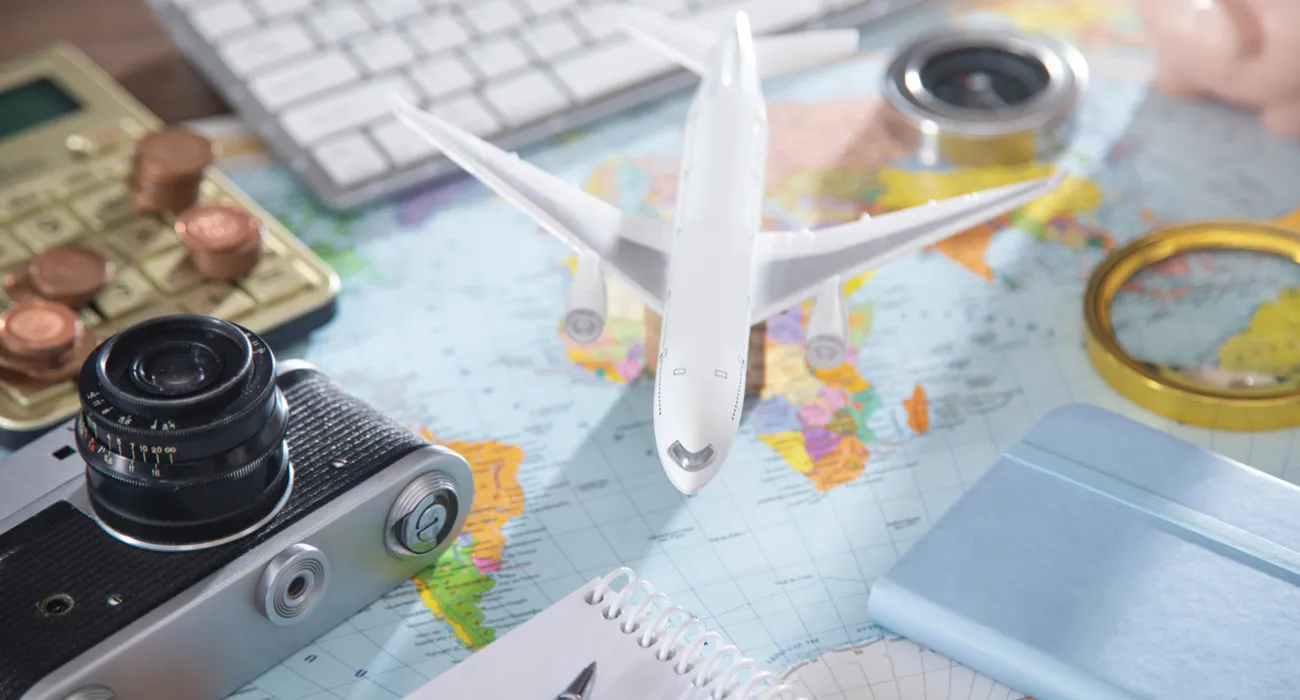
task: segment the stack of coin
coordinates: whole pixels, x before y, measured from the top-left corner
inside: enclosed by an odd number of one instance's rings
[[[88,304],[102,288],[114,279],[116,266],[101,253],[81,244],[66,244],[46,250],[27,261],[25,265],[5,276],[4,287],[9,296],[16,300],[39,298],[59,303],[75,309]]]
[[[0,368],[40,381],[55,381],[69,378],[75,375],[96,345],[95,337],[72,309],[65,305],[41,299],[28,299],[16,302],[0,315]]]
[[[258,263],[262,253],[263,224],[258,218],[237,205],[228,203],[212,203],[193,206],[179,216],[175,225],[176,233],[189,251],[191,260],[201,276],[216,280],[233,280],[244,276]]]
[[[136,145],[129,182],[134,207],[139,211],[179,213],[196,201],[205,170],[214,159],[212,143],[206,138],[189,130],[174,127],[145,135]]]

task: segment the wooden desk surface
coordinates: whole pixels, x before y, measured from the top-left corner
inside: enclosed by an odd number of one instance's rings
[[[69,40],[108,72],[150,110],[169,123],[230,112],[228,108],[188,63],[155,20],[143,0],[0,0],[0,62],[19,57],[60,40]]]

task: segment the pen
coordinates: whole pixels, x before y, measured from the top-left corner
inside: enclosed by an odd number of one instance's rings
[[[589,692],[594,680],[596,663],[592,662],[577,676],[567,689],[557,696],[556,700],[590,700]]]

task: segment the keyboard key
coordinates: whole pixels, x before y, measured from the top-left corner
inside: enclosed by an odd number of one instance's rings
[[[431,113],[476,136],[484,137],[495,133],[501,128],[498,120],[475,95],[469,94],[458,98],[441,102],[435,102],[430,109]]]
[[[504,74],[527,65],[528,58],[509,36],[483,42],[467,49],[465,53],[468,60],[485,76],[489,78]]]
[[[312,4],[314,0],[254,0],[254,1],[263,14],[270,18],[276,18],[296,13],[307,8]]]
[[[380,73],[396,66],[407,64],[415,58],[415,52],[403,37],[393,31],[384,30],[355,39],[351,46],[352,53],[366,69],[374,73]]]
[[[419,0],[366,0],[366,4],[372,12],[379,20],[381,24],[393,23],[423,12],[423,7]]]
[[[124,220],[135,213],[127,187],[124,183],[118,182],[106,187],[81,196],[71,201],[70,207],[95,230],[101,230],[106,227]]]
[[[583,42],[571,25],[562,17],[555,17],[551,19],[529,27],[528,31],[523,33],[523,38],[538,56],[545,59],[577,49]]]
[[[296,56],[313,48],[314,42],[298,24],[281,23],[274,25],[268,25],[254,31],[242,34],[237,38],[224,44],[219,50],[232,71],[244,77],[256,69]]]
[[[475,78],[462,61],[453,54],[445,57],[426,61],[410,69],[410,74],[415,83],[429,96],[435,98],[461,90],[474,84]]]
[[[403,123],[394,119],[385,122],[373,128],[371,134],[387,156],[398,166],[406,166],[426,158],[434,154],[436,150],[428,141],[416,133]]]
[[[673,67],[673,63],[645,45],[625,40],[561,61],[555,65],[555,72],[579,100],[587,100],[664,72]]]
[[[599,5],[577,10],[574,17],[588,35],[593,39],[598,41],[614,34],[619,31],[618,16],[610,7]]]
[[[463,7],[463,12],[473,25],[480,33],[487,34],[519,23],[523,19],[514,5],[506,0],[478,0],[472,3],[466,3]]]
[[[152,302],[157,296],[156,291],[139,270],[127,267],[117,269],[113,280],[106,285],[95,298],[94,305],[107,320],[120,318]]]
[[[351,5],[339,5],[315,9],[307,15],[310,26],[316,31],[323,41],[331,43],[340,41],[369,30],[371,25],[364,15]]]
[[[298,106],[283,114],[282,124],[286,131],[301,144],[310,143],[330,134],[363,125],[389,113],[391,108],[391,96],[395,93],[412,102],[417,102],[414,91],[404,79],[396,77],[372,80],[345,88]]]
[[[795,2],[788,0],[744,0],[738,3],[729,3],[700,14],[694,21],[699,25],[719,31],[724,31],[734,26],[736,11],[744,11],[748,14],[753,34],[760,34],[777,32],[817,17],[821,14],[815,3]]]
[[[443,13],[414,21],[409,25],[408,30],[415,43],[427,54],[435,54],[463,44],[470,39],[470,34],[458,19],[453,14]]]
[[[183,296],[178,303],[190,313],[211,316],[232,321],[254,309],[257,303],[244,291],[224,282],[207,282]]]
[[[539,71],[531,71],[488,86],[483,94],[512,127],[528,123],[548,113],[564,108],[567,104],[558,87]]]
[[[639,0],[637,4],[657,12],[668,15],[676,15],[688,13],[687,0]]]
[[[545,15],[572,6],[573,4],[572,0],[523,0],[529,10],[536,15]]]
[[[255,17],[240,0],[225,0],[221,2],[196,9],[191,15],[190,20],[197,30],[210,40],[214,41],[233,32],[255,26]]]
[[[250,90],[268,109],[275,111],[292,102],[328,89],[360,79],[360,73],[352,61],[339,52],[331,50],[296,62],[290,65],[260,75],[250,83]]]
[[[332,179],[341,186],[348,186],[382,173],[387,167],[386,161],[378,151],[361,133],[351,133],[320,144],[313,149],[314,157]]]

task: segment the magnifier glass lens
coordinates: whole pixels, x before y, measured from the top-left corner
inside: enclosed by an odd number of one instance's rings
[[[1144,268],[1130,278],[1111,300],[1111,326],[1116,338],[1127,353],[1136,360],[1177,373],[1190,381],[1220,389],[1267,389],[1300,378],[1300,265],[1286,258],[1250,250],[1194,250],[1174,255]]]

